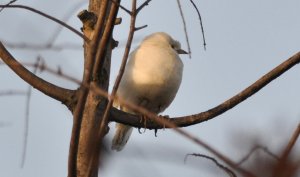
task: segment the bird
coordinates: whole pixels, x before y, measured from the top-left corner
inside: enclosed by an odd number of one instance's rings
[[[183,71],[183,63],[178,54],[189,54],[181,48],[181,44],[175,40],[168,34],[164,32],[157,32],[145,37],[137,48],[130,53],[126,67],[117,92],[117,97],[121,98],[128,103],[137,105],[142,107],[153,113],[158,114],[164,111],[171,103],[174,99],[181,84]],[[116,129],[111,148],[112,150],[121,151],[126,144],[132,132],[133,127],[120,123],[116,123]],[[113,106],[119,108],[123,111],[132,114],[139,114],[127,107],[119,104],[117,99]]]

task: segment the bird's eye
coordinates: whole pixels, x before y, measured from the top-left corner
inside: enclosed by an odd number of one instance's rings
[[[176,47],[172,44],[171,43],[171,48],[175,49],[174,48]]]

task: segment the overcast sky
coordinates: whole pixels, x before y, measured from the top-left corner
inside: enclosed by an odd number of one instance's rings
[[[181,57],[184,64],[184,74],[181,87],[172,105],[163,113],[171,117],[188,115],[205,111],[219,104],[245,88],[276,66],[300,50],[300,24],[299,13],[300,1],[296,0],[281,1],[277,0],[264,0],[240,1],[236,0],[218,1],[214,0],[206,1],[195,0],[202,16],[208,50],[204,51],[201,31],[196,11],[188,1],[181,1],[185,15],[192,53],[191,60],[186,56]],[[254,140],[266,146],[274,153],[278,154],[300,121],[300,84],[299,80],[300,72],[299,66],[295,66],[256,94],[234,108],[212,120],[184,129],[233,159],[237,161],[250,150]],[[25,113],[26,100],[24,96],[8,96],[0,98],[0,176],[11,177],[31,177],[35,176],[50,177],[67,176],[67,162],[70,136],[72,125],[72,115],[62,104],[48,97],[36,90],[33,90],[30,105],[30,115],[26,161],[24,168],[20,167],[24,139]],[[209,152],[170,130],[159,131],[157,137],[149,130],[142,134],[135,130],[124,150],[118,153],[109,151],[103,167],[100,171],[100,176],[108,177],[129,176],[134,177],[195,176],[227,176],[208,161],[191,157],[184,164],[184,156],[189,153],[200,153],[211,155]],[[27,11],[19,9],[5,9],[0,14],[0,40],[16,43],[45,44],[51,37],[58,25],[49,20]],[[148,27],[135,33],[134,49],[146,35],[159,31],[165,31],[182,43],[183,49],[187,49],[182,23],[176,0],[153,1],[138,15],[137,26],[148,25]],[[61,67],[63,72],[80,79],[82,75],[83,50],[44,51],[40,50],[8,49],[16,58],[25,62],[34,62],[38,55],[43,57],[49,67]],[[16,4],[26,4],[61,19],[72,9],[81,3],[67,23],[79,30],[82,24],[76,16],[79,11],[88,7],[79,0],[66,0],[62,3],[57,0],[48,1],[30,0],[25,1],[19,0]],[[114,38],[120,42],[119,47],[113,51],[111,81],[115,80],[129,29],[129,16],[121,10],[118,16],[123,18],[122,24],[115,27]],[[29,86],[5,66],[0,66],[0,91],[11,90],[27,90]],[[63,44],[70,43],[81,46],[83,40],[64,28],[54,44]],[[75,89],[78,85],[44,72],[40,76],[61,86]],[[111,130],[105,140],[110,144],[115,124],[110,123]],[[121,2],[125,7],[130,8],[130,1]],[[2,5],[9,1],[0,0]],[[299,141],[294,149],[299,148]]]

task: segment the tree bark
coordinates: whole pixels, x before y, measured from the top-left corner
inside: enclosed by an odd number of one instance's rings
[[[92,25],[92,28],[88,28],[84,23],[84,34],[92,41],[84,43],[84,58],[85,56],[84,76],[93,71],[95,67],[100,68],[97,72],[90,76],[90,84],[92,83],[107,91],[109,84],[110,66],[112,47],[112,38],[113,24],[110,29],[108,23],[115,20],[118,8],[111,6],[116,6],[107,0],[90,0],[89,11],[93,13],[97,16],[97,23]],[[107,99],[98,95],[92,91],[88,91],[88,92],[81,118],[81,123],[79,135],[77,156],[76,171],[76,177],[84,177],[88,176],[94,177],[98,177],[99,159],[101,146],[97,146],[102,143],[102,139],[106,132],[108,127],[106,122],[105,130],[99,130],[102,118],[103,111],[103,107],[106,107],[107,103]],[[104,132],[102,137],[97,139],[97,135],[99,131]],[[87,71],[87,67],[90,63],[92,58],[92,66],[91,70]],[[103,20],[102,25],[98,26],[101,20]],[[85,85],[79,89],[82,89],[87,86]],[[96,67],[96,64],[98,60],[98,64]],[[97,41],[99,42],[92,42]]]

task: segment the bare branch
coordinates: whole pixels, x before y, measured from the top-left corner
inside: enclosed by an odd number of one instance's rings
[[[189,40],[188,34],[186,26],[186,22],[184,16],[181,4],[180,5],[180,0],[177,0],[178,7],[179,9],[183,24],[185,36],[188,49],[189,58],[191,58],[191,50]]]
[[[44,80],[43,79],[38,77],[34,74],[28,70],[13,57],[6,49],[3,45],[1,41],[0,44],[0,56],[3,61],[20,77],[29,84],[43,93],[63,103],[67,106],[72,103],[72,97],[73,97],[75,93],[74,91],[59,87]]]
[[[296,128],[286,147],[283,152],[279,159],[279,162],[277,163],[275,168],[274,168],[272,176],[276,177],[277,176],[281,176],[277,174],[281,174],[280,172],[288,166],[288,158],[291,152],[291,151],[299,137],[300,133],[300,123],[299,123]],[[298,166],[296,166],[296,169],[300,167]]]
[[[6,7],[16,2],[18,0],[12,0],[4,6],[6,6]],[[1,7],[0,10],[1,13],[5,7]]]
[[[215,149],[193,135],[184,130],[177,127],[177,125],[172,122],[168,121],[168,119],[160,117],[155,114],[140,106],[127,102],[120,97],[118,97],[118,102],[119,100],[120,104],[125,106],[136,112],[138,112],[146,116],[146,118],[151,120],[150,123],[154,123],[157,125],[168,128],[171,128],[176,132],[181,135],[200,146],[203,147],[215,155],[230,166],[235,169],[242,173],[244,175],[248,177],[254,177],[256,176],[246,170],[238,166],[230,159],[216,150]],[[91,83],[90,88],[92,90],[99,95],[104,96],[111,97],[109,94],[102,89],[96,85]],[[148,122],[146,123],[143,122],[142,117],[140,122],[140,127],[144,127],[147,128],[148,126]],[[137,117],[139,116],[135,116],[131,115],[132,116],[127,116],[127,118],[133,117]],[[127,120],[123,121],[119,123],[126,123]],[[111,115],[114,111],[111,111],[110,114]],[[112,108],[112,110],[117,110],[114,108]],[[123,119],[127,119],[124,116]]]
[[[242,102],[260,90],[265,86],[278,77],[300,62],[300,51],[288,59],[266,74],[258,80],[248,87],[241,92],[226,101],[215,107],[204,112],[197,114],[187,116],[171,118],[163,118],[175,124],[179,127],[184,127],[197,124],[214,118],[229,110],[235,106]],[[111,113],[111,121],[114,121],[128,125],[136,127],[144,127],[141,123],[141,118],[137,116],[132,116],[120,111],[113,110]],[[154,129],[159,129],[164,127],[154,122],[148,122],[145,128]]]
[[[126,8],[119,3],[114,0],[111,0],[111,2],[115,3],[117,5],[123,10],[130,15],[132,15],[131,11]]]
[[[65,15],[62,19],[63,22],[67,22],[73,15],[75,11],[83,5],[87,3],[85,0],[83,0],[79,2],[72,7]],[[63,29],[62,27],[64,26],[60,25],[59,25],[54,32],[50,38],[47,43],[48,44],[51,46],[53,45],[54,41],[55,41],[62,30]],[[81,48],[82,50],[82,45]]]
[[[185,157],[184,161],[186,162],[186,161],[188,157],[189,156],[193,156],[205,158],[210,160],[216,164],[217,166],[218,167],[228,174],[231,177],[237,177],[237,176],[232,170],[225,166],[221,164],[214,158],[207,155],[195,153],[191,154],[187,154]]]
[[[199,10],[193,0],[190,0],[190,1],[196,10],[198,15],[199,20],[201,28],[203,41],[204,50],[206,50],[206,42],[205,38],[203,25],[201,15]]]
[[[237,165],[240,166],[251,157],[251,155],[255,152],[259,150],[261,150],[270,156],[277,160],[279,160],[279,159],[276,155],[269,151],[267,147],[259,146],[261,145],[257,145],[253,147],[246,156],[242,158],[238,163],[237,161]]]
[[[88,164],[90,159],[93,158],[88,155],[78,157],[79,146],[80,142],[79,135],[81,131],[82,122],[84,106],[85,106],[87,98],[89,92],[88,88],[91,82],[91,81],[99,83],[99,77],[106,57],[107,47],[109,43],[117,14],[118,10],[118,6],[113,3],[109,4],[107,0],[103,0],[96,13],[99,13],[95,27],[92,31],[84,31],[87,36],[92,39],[91,42],[86,45],[85,52],[85,62],[83,80],[82,85],[85,86],[80,89],[78,99],[78,103],[74,112],[74,120],[73,124],[69,155],[69,165],[68,172],[69,176],[76,176],[77,172],[77,160],[79,159],[79,168],[83,173],[90,172]],[[82,145],[83,149],[89,149],[92,145],[92,143],[97,144],[94,139],[90,139],[96,136],[90,136],[88,132],[95,131],[92,129],[83,129],[84,133],[88,138],[87,142],[92,142]],[[90,2],[90,7],[93,12],[94,8]],[[98,157],[98,154],[88,153],[93,155]],[[120,3],[120,0],[116,2]],[[101,139],[97,140],[101,142]],[[97,104],[95,102],[95,107]],[[88,114],[88,110],[86,113]]]
[[[151,2],[151,0],[147,0],[137,8],[136,13],[137,14],[146,6]]]
[[[135,27],[134,31],[138,31],[147,27],[149,25],[142,25],[144,26],[136,27]]]
[[[80,32],[78,31],[74,28],[70,26],[64,22],[60,20],[38,10],[28,6],[20,5],[8,5],[10,6],[4,5],[0,5],[0,7],[5,8],[19,8],[28,10],[38,14],[47,18],[65,27],[71,31],[79,36],[86,41],[89,41],[89,39]]]
[[[24,131],[23,148],[22,156],[21,161],[21,168],[23,168],[25,163],[27,147],[28,138],[29,122],[30,104],[32,90],[32,86],[30,84],[28,87],[26,98],[26,104],[25,118]],[[36,62],[36,66],[38,66],[40,62],[40,58],[38,57]],[[36,74],[38,67],[35,67],[33,71],[33,74]]]
[[[0,96],[15,96],[22,95],[26,95],[26,92],[25,91],[15,90],[9,90],[7,91],[0,91]]]
[[[119,71],[118,75],[114,84],[112,92],[110,98],[109,96],[109,101],[105,110],[99,130],[102,130],[105,123],[106,122],[107,122],[108,115],[113,103],[115,97],[120,83],[124,72],[127,61],[129,54],[135,30],[136,11],[136,0],[132,0],[132,6],[130,28],[128,37],[126,45],[125,50],[122,61]]]
[[[67,49],[72,50],[82,50],[82,45],[73,44],[69,43],[53,45],[48,43],[44,44],[38,44],[20,43],[13,43],[5,41],[2,41],[8,49],[9,48],[15,49],[28,50],[35,50],[33,51],[40,50],[52,50],[56,51],[67,50]]]
[[[289,142],[284,151],[281,158],[287,157],[290,153],[295,144],[299,137],[300,133],[300,123],[299,123],[294,132],[292,136],[289,141]]]

